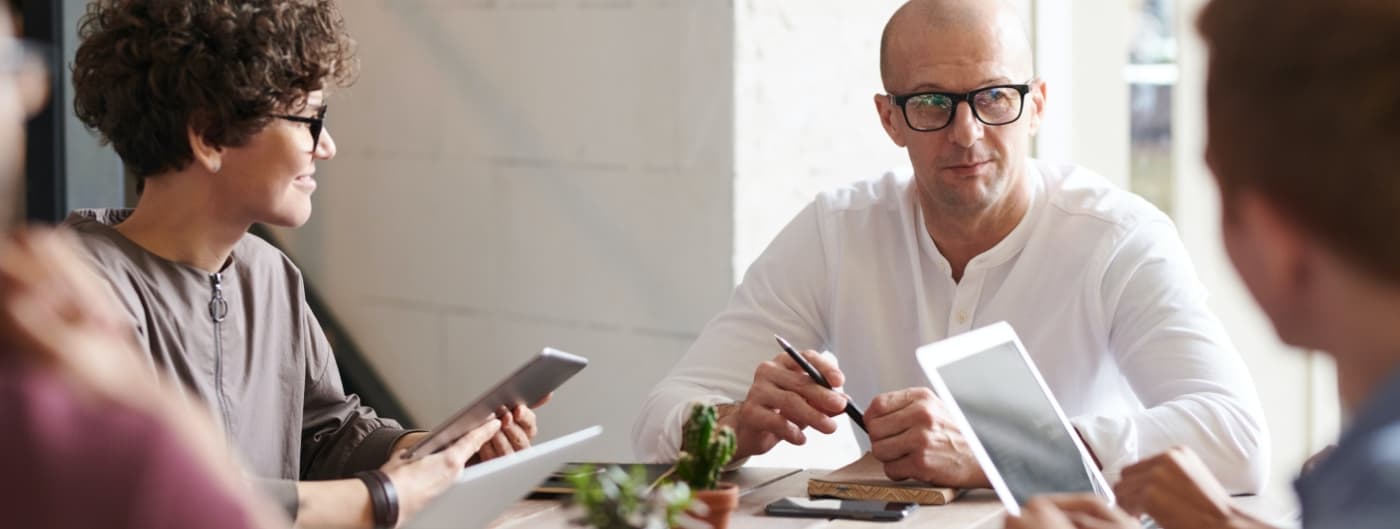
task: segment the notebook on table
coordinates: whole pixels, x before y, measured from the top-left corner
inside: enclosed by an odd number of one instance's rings
[[[857,461],[823,476],[809,479],[807,491],[810,497],[828,497],[852,500],[866,500],[915,503],[922,505],[945,505],[957,499],[963,490],[936,486],[912,480],[892,481],[884,474],[883,465],[868,452]]]

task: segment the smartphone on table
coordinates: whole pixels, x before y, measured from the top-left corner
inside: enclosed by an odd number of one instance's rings
[[[875,501],[828,499],[811,499],[803,497],[784,497],[765,506],[765,514],[772,516],[797,517],[842,518],[875,521],[897,521],[903,519],[918,506],[913,503]]]

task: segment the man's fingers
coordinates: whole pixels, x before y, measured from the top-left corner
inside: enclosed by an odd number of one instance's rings
[[[921,431],[907,430],[899,434],[877,440],[872,440],[871,453],[877,460],[887,463],[896,461],[921,449],[922,445]]]
[[[768,433],[795,445],[805,444],[805,436],[798,427],[779,414],[771,410],[755,406],[746,406],[741,412],[741,422],[755,433]]]
[[[867,408],[865,413],[867,418],[876,418],[893,413],[908,406],[927,401],[940,402],[931,389],[923,387],[915,387],[884,393],[876,396]]]
[[[941,429],[946,430],[958,431],[957,427],[945,417],[940,417],[936,409],[915,400],[908,405],[894,411],[873,417],[868,414],[866,424],[871,440],[893,436],[909,429],[915,429],[932,431]]]
[[[846,404],[846,397],[838,392],[822,387],[804,373],[785,369],[773,363],[765,363],[759,367],[755,382],[766,381],[783,390],[797,394],[807,401],[809,406],[821,412],[827,416],[833,416],[843,412]]]
[[[824,354],[811,350],[805,350],[800,353],[822,375],[833,388],[843,387],[845,383],[844,373],[840,370],[834,355]]]
[[[810,350],[804,350],[799,353],[834,388],[841,387],[845,384],[844,374],[839,368],[834,356],[820,353]],[[773,361],[786,370],[809,376],[786,352],[776,355]]]
[[[812,407],[809,402],[797,394],[779,389],[775,387],[770,390],[772,394],[765,397],[762,402],[771,407],[790,422],[794,423],[799,430],[808,427],[813,427],[825,433],[834,433],[836,426],[834,420]]]
[[[912,479],[917,477],[916,471],[920,462],[915,454],[910,453],[892,461],[884,462],[883,469],[888,478],[894,481],[898,481],[908,479]]]

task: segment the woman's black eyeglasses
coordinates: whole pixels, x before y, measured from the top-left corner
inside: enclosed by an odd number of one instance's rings
[[[315,152],[319,145],[319,138],[324,128],[325,117],[328,107],[324,105],[319,108],[315,117],[309,117],[290,115],[273,115],[272,117],[300,123],[308,124],[312,136],[313,142],[312,152]]]

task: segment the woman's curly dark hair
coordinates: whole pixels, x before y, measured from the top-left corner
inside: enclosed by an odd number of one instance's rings
[[[194,160],[186,132],[191,128],[213,145],[239,147],[269,123],[269,115],[301,108],[309,93],[329,86],[348,86],[357,72],[353,43],[344,30],[344,20],[334,0],[98,0],[89,5],[79,25],[80,45],[72,68],[76,115],[114,147],[129,170],[140,178],[184,168]]]

